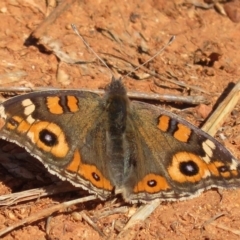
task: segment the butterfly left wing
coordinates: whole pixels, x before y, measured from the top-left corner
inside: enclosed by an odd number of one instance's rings
[[[0,138],[13,142],[23,147],[32,155],[42,162],[49,172],[58,176],[62,179],[70,181],[74,185],[80,187],[97,194],[100,198],[105,199],[111,194],[114,184],[110,177],[108,169],[108,158],[105,151],[106,133],[106,126],[107,116],[102,102],[102,98],[96,94],[89,92],[67,90],[55,91],[51,91],[35,92],[12,98],[0,105]]]

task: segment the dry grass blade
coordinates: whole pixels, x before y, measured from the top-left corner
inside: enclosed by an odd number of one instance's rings
[[[217,131],[223,123],[227,117],[233,109],[239,100],[240,96],[240,80],[235,86],[230,93],[224,100],[217,108],[212,114],[202,128],[204,131],[213,136],[214,136]]]
[[[128,234],[134,226],[138,224],[142,224],[152,213],[160,204],[162,202],[158,199],[155,200],[148,204],[144,205],[138,209],[138,210],[130,219],[123,229],[119,234],[117,238],[118,239],[122,239],[124,235],[125,236],[128,235]]]
[[[179,103],[195,104],[199,104],[203,103],[207,105],[208,101],[204,96],[182,96],[167,94],[148,93],[140,92],[134,92],[128,91],[127,94],[129,98],[132,98],[140,100],[146,100],[163,101]],[[60,88],[44,87],[35,87],[31,88],[27,87],[0,87],[0,92],[23,92],[42,91],[57,90],[61,90]],[[77,89],[80,91],[86,91],[93,92],[98,94],[103,95],[105,91],[101,90],[91,89]]]
[[[207,104],[208,102],[208,101],[205,97],[201,96],[183,96],[168,94],[147,93],[137,92],[128,92],[128,96],[131,98],[142,100],[152,100],[163,101],[179,103],[196,104],[204,103]]]
[[[36,28],[32,34],[36,39],[40,39],[44,37],[44,35],[47,31],[48,26],[55,22],[57,18],[61,16],[63,13],[63,12],[67,11],[67,9],[71,7],[76,0],[64,0],[66,1],[61,1],[59,4],[49,16]]]
[[[94,230],[98,232],[101,237],[106,237],[106,236],[99,228],[89,216],[84,212],[83,211],[81,215],[82,217]]]
[[[230,228],[222,224],[217,223],[213,222],[210,224],[218,228],[231,232],[236,235],[240,237],[240,231],[232,228]]]
[[[59,193],[67,192],[75,190],[76,188],[72,186],[69,183],[63,182],[59,184],[58,185],[54,184],[50,186],[42,188],[32,189],[20,192],[4,195],[0,196],[0,206],[10,206],[14,204],[17,204],[21,202],[28,201],[40,198],[46,196],[50,196]]]
[[[79,199],[74,200],[62,203],[52,207],[42,210],[41,211],[41,212],[34,214],[20,221],[13,225],[2,230],[0,230],[0,237],[12,231],[17,228],[26,224],[30,224],[31,223],[49,216],[54,213],[61,210],[65,209],[73,205],[85,202],[91,201],[96,199],[97,197],[93,195]]]
[[[207,227],[206,226],[214,221],[222,216],[226,215],[224,214],[226,213],[220,213],[211,218],[206,221],[205,222],[202,227],[203,228]]]
[[[231,232],[234,234],[238,236],[240,236],[240,230],[235,230],[237,229],[230,228],[222,224],[221,224],[214,222],[215,220],[224,215],[224,213],[220,213],[213,217],[208,220],[206,220],[202,227],[203,228],[204,228],[209,224],[210,224],[218,228]]]
[[[127,206],[123,206],[123,207],[114,208],[109,210],[106,210],[102,212],[96,214],[95,217],[97,219],[105,218],[105,217],[116,214],[121,214],[125,213],[129,211],[129,208]]]

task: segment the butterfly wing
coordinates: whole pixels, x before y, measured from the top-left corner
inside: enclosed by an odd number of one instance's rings
[[[73,185],[81,187],[99,195],[100,198],[105,199],[111,192],[113,188],[113,184],[110,180],[107,168],[107,158],[105,149],[106,137],[106,114],[100,97],[96,94],[88,92],[76,91],[67,90],[67,91],[62,90],[60,91],[49,91],[32,93],[12,98],[0,105],[0,138],[8,140],[17,144],[23,147],[31,154],[40,160],[51,173],[58,175],[61,179],[70,181]]]
[[[164,200],[171,200],[184,199],[192,197],[207,189],[214,187],[220,187],[224,188],[240,186],[240,162],[235,159],[228,150],[212,137],[176,115],[157,107],[145,103],[137,102],[131,102],[127,123],[126,138],[129,145],[129,149],[133,150],[128,159],[128,171],[123,186],[118,190],[123,193],[126,199],[130,201],[145,201],[157,198]]]

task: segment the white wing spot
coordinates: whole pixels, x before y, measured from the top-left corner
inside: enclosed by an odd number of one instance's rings
[[[210,157],[207,155],[201,158],[203,159],[205,163],[209,164],[211,161]]]
[[[0,114],[1,118],[5,119],[8,117],[6,115],[4,106],[0,106]]]
[[[211,158],[213,154],[212,148],[213,149],[211,146],[212,146],[212,144],[208,144],[209,142],[209,140],[207,140],[203,142],[202,145],[204,152],[205,150],[206,156],[209,156]],[[210,142],[212,143],[211,140]]]
[[[29,115],[26,120],[29,124],[33,124],[36,120],[31,116],[33,115]]]
[[[22,106],[25,107],[29,106],[30,105],[34,105],[32,101],[30,99],[26,99],[22,101]]]
[[[240,163],[239,161],[233,158],[232,157],[232,162],[230,168],[230,170],[236,170]]]
[[[24,113],[26,116],[27,116],[32,114],[35,110],[35,105],[30,105],[26,107],[25,106]]]
[[[30,125],[31,124],[36,120],[30,115],[35,111],[36,106],[35,108],[35,106],[31,100],[30,99],[26,99],[22,101],[22,105],[24,108],[24,113],[27,117],[27,119],[26,119]]]
[[[208,139],[204,142],[212,149],[215,149],[216,147],[215,143]]]
[[[34,133],[29,131],[28,133],[27,131],[27,135],[32,142],[32,143],[36,143],[34,141]]]

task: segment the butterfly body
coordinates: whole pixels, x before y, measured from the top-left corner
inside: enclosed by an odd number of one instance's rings
[[[84,188],[104,200],[114,193],[122,193],[127,202],[144,202],[158,198],[164,201],[171,201],[190,198],[197,195],[207,189],[215,187],[226,188],[240,186],[240,163],[233,157],[229,151],[213,138],[181,118],[161,108],[144,103],[129,100],[121,80],[113,78],[106,92],[105,96],[101,97],[94,93],[70,90],[38,92],[27,94],[10,99],[0,105],[0,138],[13,142],[23,147],[31,154],[41,161],[48,170],[62,179],[70,181],[75,186]]]

